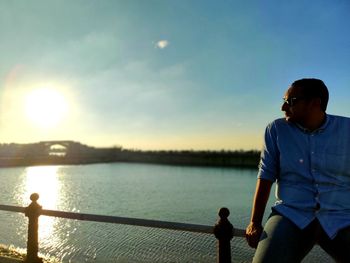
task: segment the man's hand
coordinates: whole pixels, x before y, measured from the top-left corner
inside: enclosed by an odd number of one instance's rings
[[[250,223],[246,229],[246,238],[248,243],[250,247],[255,248],[257,247],[263,230],[263,228],[261,224],[263,217],[265,209],[269,196],[271,188],[273,182],[268,180],[262,179],[258,179],[257,182],[255,194],[253,203],[252,212]]]
[[[246,239],[250,247],[255,248],[257,248],[258,243],[260,239],[261,233],[262,235],[263,227],[259,224],[257,224],[253,222],[251,222],[246,229]]]

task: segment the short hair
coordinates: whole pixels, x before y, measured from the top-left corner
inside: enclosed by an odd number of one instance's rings
[[[306,99],[320,98],[321,102],[321,109],[325,112],[327,108],[329,98],[329,94],[327,86],[326,86],[322,80],[313,78],[305,78],[294,81],[291,86],[293,87],[297,87],[301,88],[304,95]]]

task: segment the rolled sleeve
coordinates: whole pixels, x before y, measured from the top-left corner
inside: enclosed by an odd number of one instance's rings
[[[274,122],[271,122],[267,127],[265,131],[264,140],[264,146],[261,155],[259,166],[258,178],[268,180],[274,182],[278,178],[279,170],[279,151],[277,145],[277,137],[276,128]]]

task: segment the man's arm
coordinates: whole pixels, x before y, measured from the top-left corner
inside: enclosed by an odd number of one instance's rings
[[[262,225],[262,221],[267,202],[269,198],[271,187],[273,182],[265,179],[258,179],[257,181],[255,194],[252,208],[251,217],[250,223],[246,229],[246,238],[248,243],[252,248],[256,248],[258,244],[263,229]]]

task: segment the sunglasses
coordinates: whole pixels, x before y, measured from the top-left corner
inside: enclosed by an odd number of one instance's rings
[[[285,103],[291,107],[295,105],[298,101],[304,100],[306,98],[300,97],[293,97],[289,98],[283,98],[283,103]]]

